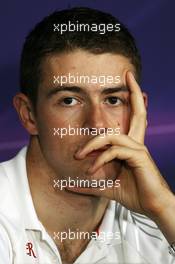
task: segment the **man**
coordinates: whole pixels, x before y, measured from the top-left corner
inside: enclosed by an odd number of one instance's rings
[[[1,198],[0,215],[0,256],[2,264],[37,263],[43,264],[60,263],[174,263],[173,249],[175,238],[175,222],[174,218],[175,198],[151,157],[144,143],[145,130],[147,125],[146,117],[147,95],[141,91],[138,83],[140,79],[141,69],[140,57],[133,38],[125,27],[115,18],[108,14],[88,8],[75,8],[54,13],[47,17],[36,26],[26,39],[21,58],[21,92],[14,97],[14,104],[23,125],[30,134],[30,141],[28,147],[23,148],[15,158],[0,165],[0,194]],[[77,133],[64,133],[71,127]],[[167,249],[170,244],[172,248],[171,255]],[[121,133],[114,133],[118,127]],[[79,133],[83,127],[85,134]],[[76,180],[78,184],[72,185]],[[101,182],[105,183],[102,188]]]

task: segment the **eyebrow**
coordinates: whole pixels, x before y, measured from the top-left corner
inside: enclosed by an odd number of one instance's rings
[[[53,88],[46,94],[47,98],[51,98],[52,96],[57,94],[58,93],[63,91],[67,91],[76,93],[87,94],[81,87],[75,86],[58,86]],[[107,95],[107,94],[111,94],[117,92],[129,92],[129,90],[127,86],[121,85],[123,86],[116,87],[106,88],[102,89],[101,93]]]

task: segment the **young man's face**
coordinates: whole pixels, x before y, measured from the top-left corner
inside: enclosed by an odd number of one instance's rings
[[[129,127],[130,113],[129,92],[126,88],[126,72],[129,70],[134,72],[134,68],[131,64],[128,59],[121,55],[106,53],[98,55],[81,50],[77,50],[69,53],[55,55],[47,59],[43,65],[43,79],[38,91],[37,112],[36,119],[41,149],[46,160],[60,179],[65,179],[69,177],[73,179],[88,179],[92,178],[105,179],[115,179],[120,169],[120,162],[115,160],[105,165],[93,175],[88,175],[87,170],[100,153],[92,153],[82,160],[75,159],[75,153],[91,139],[95,136],[93,135],[68,135],[61,137],[57,135],[54,136],[54,129],[63,128],[69,128],[69,126],[73,128],[117,128],[120,124],[120,133],[127,134]],[[69,74],[73,76],[95,76],[98,78],[103,75],[108,76],[120,76],[120,83],[110,81],[104,85],[97,83],[67,83],[59,89],[57,81],[53,82],[55,76],[68,76]],[[50,92],[57,87],[58,92]],[[122,90],[112,89],[122,87]]]

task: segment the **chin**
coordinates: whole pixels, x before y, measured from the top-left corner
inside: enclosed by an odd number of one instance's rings
[[[101,180],[106,180],[110,179],[111,180],[115,180],[118,176],[120,172],[121,168],[121,163],[120,161],[116,162],[118,161],[113,162],[115,161],[111,162],[98,169],[96,172],[88,176],[92,179]]]

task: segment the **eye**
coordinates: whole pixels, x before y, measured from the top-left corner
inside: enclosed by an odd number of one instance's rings
[[[109,97],[104,101],[108,104],[117,106],[123,103],[122,99],[119,99],[121,98],[114,96],[110,96],[112,97]]]
[[[67,98],[63,98],[61,101],[61,104],[65,106],[73,106],[77,104],[78,102],[78,100],[72,97],[65,97]]]

